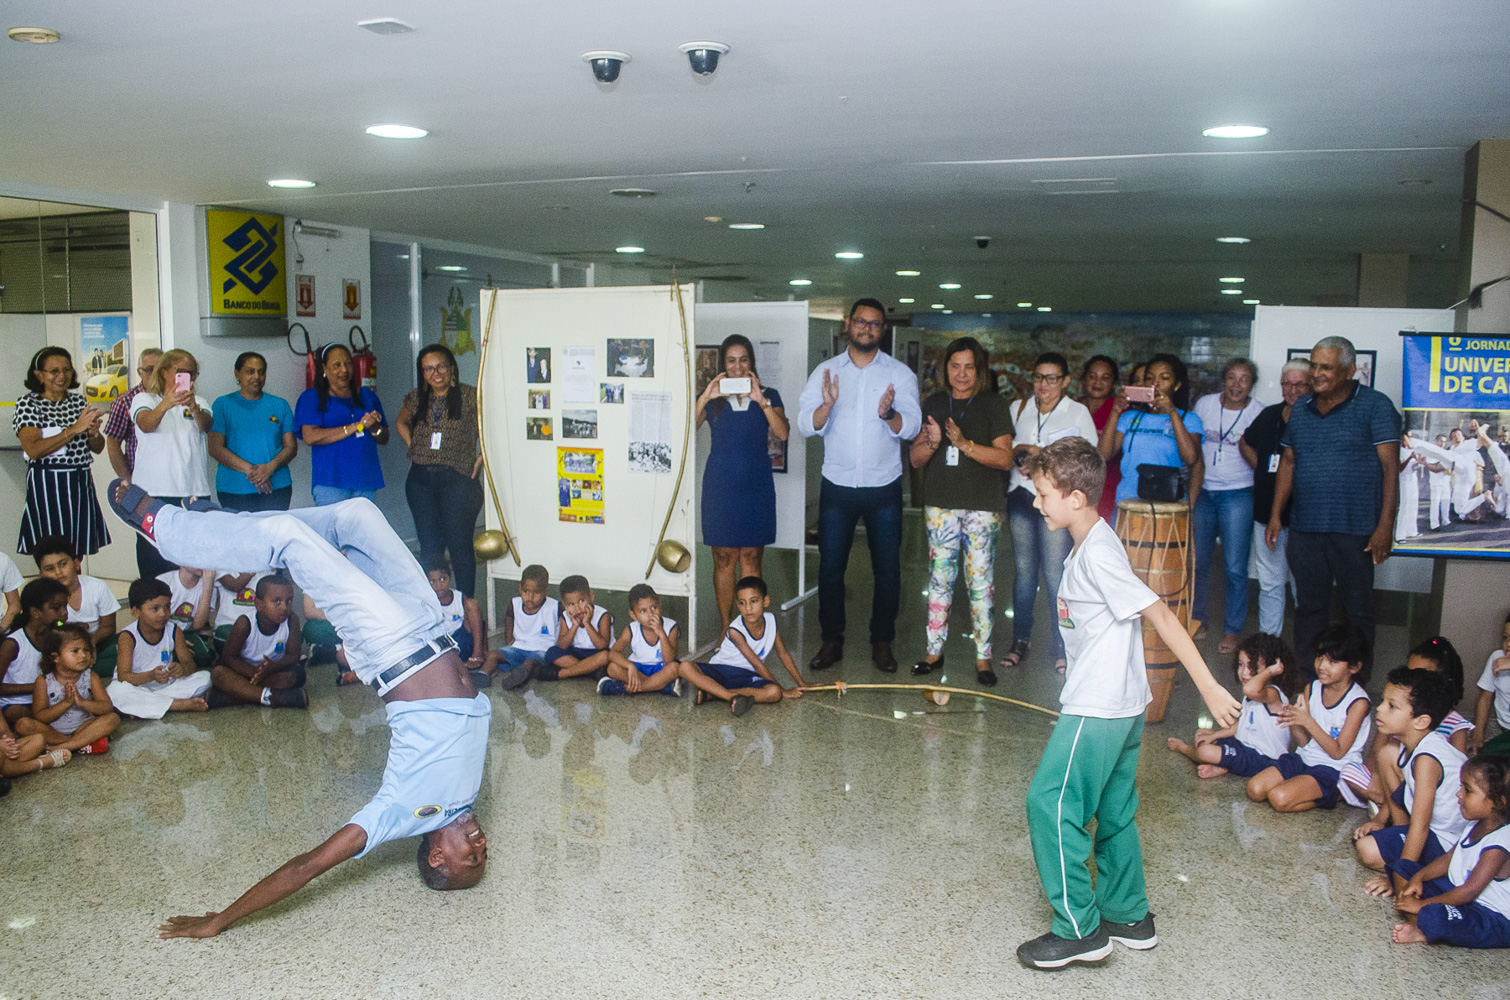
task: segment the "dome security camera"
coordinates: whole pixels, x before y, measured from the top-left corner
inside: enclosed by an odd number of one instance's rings
[[[987,249],[990,243],[991,237],[987,236],[977,236],[974,238],[977,248],[983,250]]]
[[[704,77],[711,76],[716,72],[720,56],[729,53],[731,47],[722,43],[710,41],[690,41],[679,46],[680,51],[688,56],[691,69],[697,74]]]
[[[631,56],[623,52],[611,50],[594,50],[582,54],[581,59],[590,64],[595,78],[599,83],[612,84],[618,79],[622,66],[631,60]]]

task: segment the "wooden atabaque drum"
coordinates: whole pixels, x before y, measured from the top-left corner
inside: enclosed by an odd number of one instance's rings
[[[1116,529],[1135,574],[1170,607],[1183,627],[1188,630],[1190,623],[1193,575],[1190,549],[1191,521],[1189,504],[1185,502],[1161,503],[1131,498],[1119,503]],[[1153,697],[1146,713],[1146,720],[1154,724],[1163,720],[1173,685],[1177,657],[1146,619],[1143,624],[1143,639],[1146,670]]]

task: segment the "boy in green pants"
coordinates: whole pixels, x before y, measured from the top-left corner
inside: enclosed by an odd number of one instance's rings
[[[1149,619],[1193,679],[1219,727],[1235,724],[1241,705],[1216,682],[1175,614],[1134,574],[1116,533],[1098,516],[1097,506],[1105,479],[1105,464],[1093,444],[1077,436],[1056,441],[1028,460],[1040,510],[1050,530],[1068,528],[1074,541],[1059,590],[1057,616],[1068,658],[1060,716],[1028,793],[1027,806],[1031,839],[1040,878],[1054,912],[1052,931],[1020,945],[1017,956],[1026,965],[1047,970],[1107,958],[1115,941],[1142,951],[1158,944],[1145,887],[1141,849],[1135,819],[1137,796],[1135,778],[1145,708],[1151,698],[1143,660],[1142,619]],[[1093,890],[1087,866],[1093,846],[1087,828],[1093,816],[1097,822],[1094,850],[1099,880]]]

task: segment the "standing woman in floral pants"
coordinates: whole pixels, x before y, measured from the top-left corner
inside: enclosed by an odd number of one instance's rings
[[[942,666],[952,596],[962,547],[969,594],[978,679],[984,685],[995,685],[997,678],[991,666],[992,611],[994,604],[994,558],[1004,510],[1003,472],[1011,468],[1013,453],[1013,425],[1006,400],[987,388],[989,375],[986,352],[977,339],[966,337],[951,342],[945,353],[946,390],[933,394],[922,406],[923,427],[909,450],[912,467],[924,470],[923,495],[930,554],[926,656],[911,669],[915,676],[925,675]]]

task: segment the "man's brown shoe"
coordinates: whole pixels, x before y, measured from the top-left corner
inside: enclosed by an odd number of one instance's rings
[[[809,669],[813,671],[821,671],[831,667],[843,658],[843,641],[825,641],[809,663]]]
[[[872,647],[872,661],[878,670],[888,673],[896,673],[898,666],[889,642],[873,642]]]

